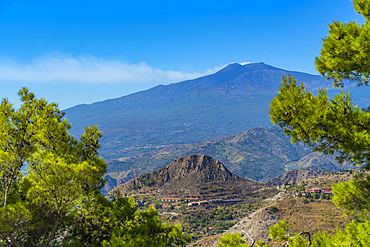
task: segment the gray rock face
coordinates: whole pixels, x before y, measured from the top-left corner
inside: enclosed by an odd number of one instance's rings
[[[159,175],[163,178],[163,181],[168,181],[172,179],[191,178],[192,182],[199,183],[205,183],[215,181],[227,181],[231,179],[237,179],[238,176],[230,172],[221,162],[217,161],[210,157],[205,155],[190,155],[176,160],[168,166],[158,170]]]

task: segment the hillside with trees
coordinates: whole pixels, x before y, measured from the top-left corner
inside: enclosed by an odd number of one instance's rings
[[[325,170],[319,170],[321,169],[313,170],[308,170],[299,169],[295,170],[289,171],[270,180],[265,183],[266,185],[273,186],[280,186],[284,184],[293,183],[298,183],[307,179],[319,176],[331,174],[332,172]]]
[[[281,242],[271,238],[268,229],[282,221],[289,225],[288,233],[292,236],[301,232],[308,232],[312,235],[324,231],[330,234],[334,234],[337,229],[344,230],[346,225],[352,221],[361,219],[359,214],[351,215],[347,217],[344,209],[339,208],[329,199],[334,195],[321,193],[317,194],[311,193],[304,196],[300,193],[316,188],[326,188],[342,182],[347,182],[354,178],[365,174],[365,170],[353,169],[307,179],[298,183],[292,182],[283,183],[278,193],[269,198],[262,199],[262,198],[246,207],[241,206],[241,209],[247,214],[237,214],[238,210],[229,210],[238,217],[243,216],[225,231],[221,231],[213,230],[203,233],[203,237],[192,243],[188,246],[218,246],[220,238],[224,238],[227,234],[240,234],[239,239],[244,241],[247,246],[251,245],[253,241],[262,240],[272,246],[278,246]],[[236,246],[234,245],[225,245],[228,246]]]

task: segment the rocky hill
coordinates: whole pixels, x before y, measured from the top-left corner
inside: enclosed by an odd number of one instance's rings
[[[284,182],[292,183],[295,182],[300,182],[308,179],[314,177],[331,174],[332,172],[320,169],[314,170],[308,170],[299,169],[295,170],[289,171],[272,179],[265,183],[266,185],[273,186],[279,186],[284,184]]]
[[[122,194],[127,194],[139,192],[142,193],[151,193],[155,194],[157,198],[168,197],[197,197],[206,200],[214,199],[230,201],[235,200],[241,200],[256,191],[266,186],[265,185],[240,177],[232,173],[220,162],[215,160],[211,157],[204,155],[191,155],[177,159],[169,165],[151,173],[143,174],[137,178],[118,186],[117,188],[110,192],[111,193],[118,189]]]

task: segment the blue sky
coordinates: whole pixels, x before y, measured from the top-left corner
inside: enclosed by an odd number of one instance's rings
[[[346,22],[353,20],[363,21],[362,17],[354,12],[351,0],[321,0],[299,1],[295,0],[275,1],[194,1],[190,0],[164,1],[74,1],[22,1],[0,0],[0,98],[6,97],[17,106],[18,102],[17,92],[22,86],[26,86],[39,97],[59,103],[61,109],[84,103],[90,103],[110,98],[115,98],[152,87],[159,84],[166,84],[194,78],[214,72],[231,62],[262,62],[280,68],[317,74],[314,67],[314,59],[320,52],[322,38],[327,34],[328,24],[335,20]]]

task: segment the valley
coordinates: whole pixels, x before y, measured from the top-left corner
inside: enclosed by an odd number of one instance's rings
[[[293,75],[298,81],[303,80],[308,90],[315,90],[320,87],[326,87],[333,93],[331,82],[319,76],[281,69],[262,63],[253,63],[242,65],[233,63],[213,74],[195,79],[166,85],[160,85],[150,89],[118,98],[86,105],[79,105],[65,110],[65,118],[72,123],[71,133],[76,137],[80,136],[85,126],[96,125],[103,133],[101,140],[99,153],[108,163],[107,185],[102,192],[107,193],[115,187],[135,177],[164,167],[177,158],[193,154],[206,154],[220,161],[231,171],[239,176],[259,182],[265,182],[292,169],[322,169],[333,171],[349,168],[346,164],[340,165],[330,156],[313,153],[311,149],[302,145],[292,145],[289,139],[280,130],[273,128],[268,114],[271,99],[275,96],[281,83],[282,76],[288,74]],[[367,102],[362,91],[357,98],[359,102]]]

